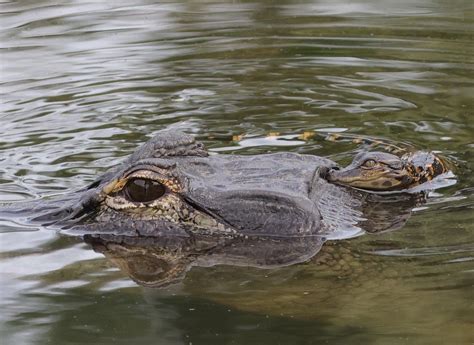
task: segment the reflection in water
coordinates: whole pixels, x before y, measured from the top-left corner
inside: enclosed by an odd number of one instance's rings
[[[320,235],[291,237],[267,236],[238,236],[200,235],[198,231],[183,237],[172,233],[168,236],[161,231],[157,232],[157,236],[149,235],[124,236],[98,233],[85,235],[84,239],[95,251],[99,252],[139,284],[148,287],[162,287],[181,281],[192,266],[211,267],[216,265],[239,266],[269,269],[288,266],[309,261],[316,255],[315,261],[320,261],[318,254],[328,236]],[[381,196],[362,192],[358,192],[360,199],[355,199],[348,193],[341,191],[337,197],[347,195],[347,201],[358,201],[358,208],[347,209],[326,216],[334,218],[329,220],[329,226],[326,230],[332,238],[353,233],[342,226],[350,226],[355,233],[367,232],[373,233],[400,229],[406,223],[414,206],[424,202],[424,195],[413,195]],[[347,265],[351,264],[338,259],[339,255],[328,257],[326,253],[321,256],[325,263],[332,261]],[[340,199],[334,198],[337,205],[343,208],[340,204]],[[330,232],[332,226],[337,227],[334,234]],[[340,222],[343,214],[347,224]],[[337,192],[341,188],[333,188]]]
[[[134,238],[115,236],[86,235],[84,240],[92,246],[94,250],[103,254],[137,283],[149,287],[161,287],[181,281],[188,270],[193,266],[208,267],[216,265],[245,266],[261,268],[277,268],[307,261],[319,251],[324,239],[316,236],[295,238],[291,237],[282,238],[274,237],[237,238],[231,239],[227,238],[194,236],[190,238],[164,237],[138,237]]]

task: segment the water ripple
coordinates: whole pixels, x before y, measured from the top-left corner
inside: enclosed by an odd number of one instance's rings
[[[361,280],[331,279],[335,265],[320,275],[309,264],[253,275],[247,268],[224,275],[228,267],[199,270],[187,284],[189,298],[153,305],[118,272],[107,267],[102,256],[55,233],[9,222],[0,223],[0,268],[2,272],[2,339],[12,343],[66,343],[63,327],[83,342],[97,341],[97,333],[117,340],[116,330],[132,331],[123,325],[123,319],[136,326],[136,338],[156,340],[157,326],[168,328],[178,343],[194,342],[192,325],[199,325],[211,315],[217,315],[215,319],[232,320],[224,327],[217,321],[199,328],[229,333],[229,324],[236,324],[235,341],[245,343],[242,321],[252,315],[251,325],[266,325],[260,339],[269,339],[271,325],[278,325],[275,340],[285,343],[298,342],[297,333],[321,343],[333,338],[342,343],[389,343],[402,338],[405,343],[462,342],[473,326],[462,319],[472,295],[467,274],[472,271],[473,143],[472,119],[472,5],[462,0],[447,2],[428,0],[335,1],[209,2],[196,1],[156,3],[148,0],[129,2],[40,1],[2,2],[0,37],[1,72],[0,87],[0,202],[31,199],[80,188],[133,151],[135,147],[163,128],[193,133],[214,152],[251,154],[284,150],[328,156],[345,165],[356,152],[372,148],[351,140],[357,135],[439,152],[453,160],[458,183],[432,193],[427,204],[413,213],[403,230],[377,235],[378,243],[368,251],[383,261],[374,276],[369,259]],[[207,317],[192,317],[188,303],[210,291],[208,298],[223,302],[206,302]],[[403,272],[403,279],[380,279],[386,267]],[[343,132],[349,140],[332,141],[314,133]],[[351,242],[355,252],[364,246],[359,242],[369,234]],[[302,319],[297,323],[282,316],[283,312]],[[394,321],[391,307],[396,304],[400,318]],[[229,313],[229,305],[248,314]],[[86,323],[88,315],[105,315]],[[222,318],[216,305],[226,305]],[[95,331],[74,333],[78,328]],[[243,296],[233,300],[241,288]],[[216,335],[216,343],[226,342]],[[319,289],[327,283],[328,291]]]

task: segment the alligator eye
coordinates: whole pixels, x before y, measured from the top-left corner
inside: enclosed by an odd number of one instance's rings
[[[374,167],[376,165],[376,161],[372,159],[369,159],[365,161],[362,165],[365,167]]]
[[[148,179],[136,178],[128,181],[123,190],[128,200],[135,202],[149,202],[159,198],[165,194],[166,190],[164,186],[158,182]]]

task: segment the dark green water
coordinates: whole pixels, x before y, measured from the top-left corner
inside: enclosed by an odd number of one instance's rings
[[[307,264],[269,270],[244,267],[218,266],[192,269],[182,283],[160,290],[140,287],[80,240],[51,230],[0,223],[0,337],[5,344],[473,344],[474,203],[473,52],[473,1],[416,0],[412,1],[293,1],[161,2],[14,1],[1,3],[0,32],[1,62],[0,163],[0,201],[20,201],[64,192],[84,186],[159,129],[178,129],[194,134],[210,148],[223,154],[289,151],[327,156],[344,163],[362,146],[353,143],[325,141],[322,135],[299,137],[304,132],[339,132],[408,143],[418,148],[438,151],[457,163],[458,184],[433,192],[427,204],[415,211],[402,230],[340,241],[343,246],[368,253],[360,275],[347,279]],[[237,135],[245,135],[239,143],[231,140]]]

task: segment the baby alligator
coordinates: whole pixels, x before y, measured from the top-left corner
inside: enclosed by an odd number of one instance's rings
[[[420,151],[406,154],[401,157],[392,154],[381,152],[365,152],[358,154],[350,165],[343,169],[340,169],[336,167],[331,169],[326,176],[327,180],[336,184],[360,188],[365,190],[382,191],[394,191],[407,190],[427,182],[440,175],[449,171],[446,163],[432,152],[427,152]]]

